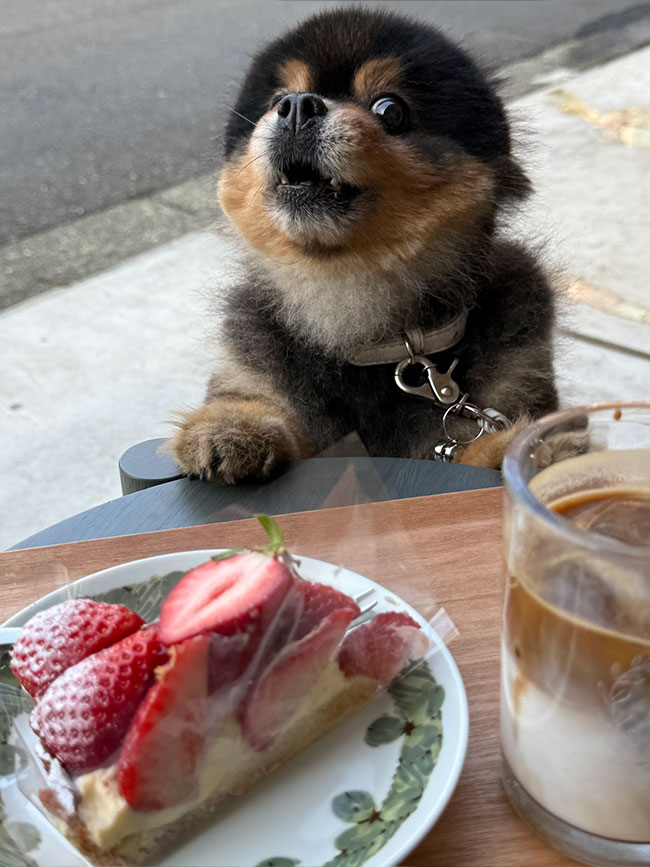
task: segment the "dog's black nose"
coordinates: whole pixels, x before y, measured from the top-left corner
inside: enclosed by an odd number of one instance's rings
[[[290,129],[295,132],[315,118],[324,116],[327,112],[327,108],[323,100],[317,95],[310,93],[293,93],[282,98],[277,107],[280,125]]]

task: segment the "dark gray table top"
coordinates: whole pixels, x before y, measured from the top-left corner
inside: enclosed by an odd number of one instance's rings
[[[223,486],[197,480],[179,479],[124,496],[71,517],[39,532],[17,544],[13,548],[24,548],[234,520],[250,517],[259,512],[278,514],[498,486],[501,482],[501,474],[493,470],[427,461],[390,458],[336,457],[297,461],[287,465],[272,479],[265,483],[241,483],[235,486]]]

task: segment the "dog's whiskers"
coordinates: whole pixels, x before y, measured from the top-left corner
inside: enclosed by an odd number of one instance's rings
[[[256,126],[255,122],[251,120],[230,106],[224,104],[227,109],[228,109],[235,114],[249,123],[253,126]]]
[[[258,187],[254,193],[252,198],[254,199],[255,198],[266,189],[266,183],[264,182]]]
[[[243,171],[249,166],[256,161],[260,159],[266,155],[264,154],[259,154],[259,155],[250,160],[235,173],[237,175],[241,173]]]

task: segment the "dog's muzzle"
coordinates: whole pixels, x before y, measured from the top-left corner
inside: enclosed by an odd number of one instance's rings
[[[274,177],[274,185],[278,204],[289,206],[293,214],[325,209],[342,214],[346,206],[360,192],[357,188],[333,176],[327,165],[328,144],[324,121],[329,110],[321,97],[312,93],[294,93],[283,97],[277,105],[277,119],[275,131],[269,144],[269,155]]]
[[[327,113],[327,107],[322,99],[317,95],[310,93],[293,93],[282,98],[277,106],[278,126],[284,131],[294,136],[301,132],[308,126],[315,126],[319,119]]]

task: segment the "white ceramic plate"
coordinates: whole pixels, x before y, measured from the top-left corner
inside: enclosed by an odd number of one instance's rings
[[[448,649],[417,612],[393,593],[365,577],[321,561],[299,557],[301,574],[310,580],[331,584],[353,597],[372,588],[376,602],[375,612],[397,610],[406,612],[426,628],[434,645],[427,661],[393,689],[377,698],[248,794],[234,803],[156,863],[161,867],[315,867],[387,867],[398,864],[435,824],[456,786],[464,761],[468,735],[468,707],[461,677]],[[183,573],[217,553],[214,549],[171,554],[129,562],[94,574],[47,595],[12,618],[6,625],[21,626],[35,613],[67,598],[110,594],[108,601],[122,601],[150,620],[173,579],[160,578],[170,573]],[[0,791],[0,862],[8,867],[21,867],[29,862],[15,853],[1,825],[23,844],[18,847],[40,867],[79,867],[88,863],[66,842],[7,775]],[[0,682],[0,743],[2,716],[16,696],[8,696],[6,686]],[[11,721],[12,733],[27,731],[25,712]]]

